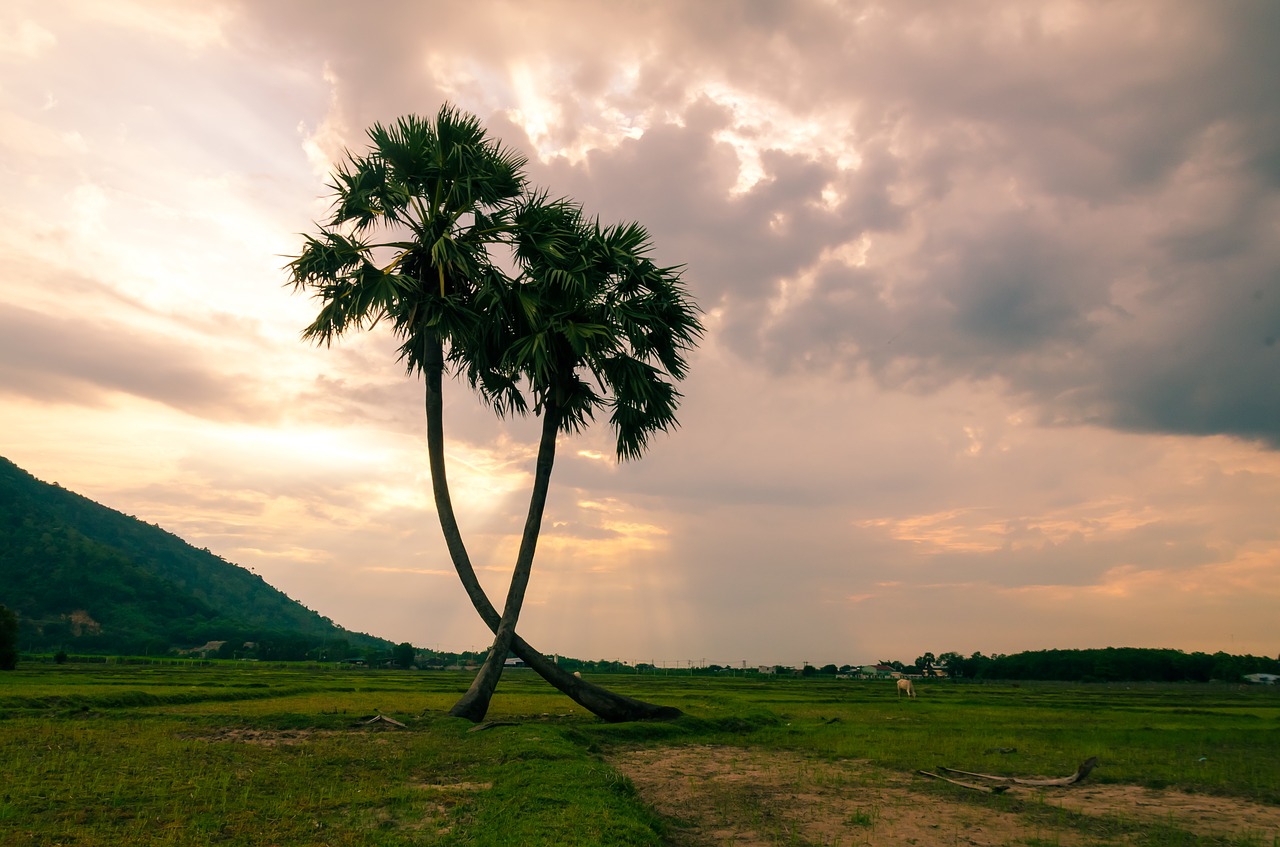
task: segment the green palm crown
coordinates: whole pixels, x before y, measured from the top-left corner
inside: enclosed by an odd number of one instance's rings
[[[366,329],[386,320],[400,343],[400,357],[410,372],[425,370],[431,350],[443,348],[452,373],[464,374],[477,394],[500,414],[554,414],[562,431],[579,431],[604,407],[608,408],[620,459],[639,458],[653,433],[673,428],[680,395],[673,385],[687,375],[687,354],[702,333],[697,309],[681,284],[679,268],[658,266],[651,260],[648,234],[636,223],[603,227],[574,203],[529,190],[523,171],[527,159],[489,139],[476,118],[445,105],[434,120],[405,116],[390,127],[377,124],[368,131],[370,150],[363,155],[348,154],[330,186],[335,198],[331,217],[289,265],[293,287],[312,293],[323,305],[303,337],[326,345],[349,330]]]

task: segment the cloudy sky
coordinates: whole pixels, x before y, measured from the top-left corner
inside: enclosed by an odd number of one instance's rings
[[[421,385],[403,375],[390,338],[376,331],[320,350],[299,340],[318,305],[288,288],[283,267],[328,208],[327,174],[373,123],[454,103],[530,158],[531,180],[611,221],[638,220],[650,229],[660,264],[680,264],[709,329],[684,386],[681,426],[636,463],[613,463],[607,426],[563,442],[521,632],[545,653],[663,663],[859,663],[931,653],[1126,646],[1280,655],[1280,50],[1280,5],[1266,2],[478,2],[11,2],[0,13],[0,451],[30,472],[213,549],[346,627],[441,650],[481,648],[489,642],[450,568],[428,493]],[[500,607],[528,495],[536,422],[498,422],[458,383],[447,388],[450,472],[463,529],[486,586]]]

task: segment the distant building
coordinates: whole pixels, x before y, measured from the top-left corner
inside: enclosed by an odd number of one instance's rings
[[[523,668],[527,666],[525,661],[522,659],[513,657],[505,659],[504,666],[506,668]]]
[[[868,665],[859,667],[856,672],[858,677],[864,679],[891,679],[902,675],[889,665]]]
[[[1243,678],[1248,682],[1256,684],[1269,684],[1271,685],[1280,684],[1280,675],[1267,673],[1256,673],[1247,675]]]

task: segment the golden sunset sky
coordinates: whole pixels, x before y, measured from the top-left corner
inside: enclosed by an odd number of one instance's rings
[[[208,547],[348,628],[446,651],[485,647],[489,640],[452,573],[429,496],[421,385],[405,375],[390,337],[378,330],[320,350],[299,339],[318,306],[287,287],[284,266],[328,210],[327,176],[346,150],[364,150],[366,127],[451,103],[478,116],[493,135],[529,156],[532,181],[610,221],[637,220],[650,228],[659,264],[679,264],[709,328],[683,389],[681,425],[638,462],[615,464],[607,425],[562,442],[521,632],[542,650],[580,657],[663,663],[863,663],[932,653],[1130,646],[1280,655],[1280,13],[1280,4],[1261,2],[376,2],[8,0],[0,13],[0,454],[31,473]],[[474,559],[499,608],[527,503],[537,422],[499,422],[456,383],[449,386],[446,424],[455,500]]]

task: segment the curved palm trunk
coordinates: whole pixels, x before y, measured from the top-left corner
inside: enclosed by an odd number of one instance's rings
[[[445,470],[443,440],[443,352],[441,342],[437,339],[428,342],[424,357],[428,453],[435,503],[443,534],[455,569],[474,608],[488,627],[496,633],[500,629],[501,618],[479,582],[464,545],[453,509]],[[611,692],[566,672],[514,632],[514,620],[509,649],[553,686],[601,719],[612,722],[643,720],[669,720],[682,714],[678,708],[653,704]]]
[[[526,592],[546,501],[554,460],[559,421],[558,409],[552,400],[544,404],[542,429],[536,463],[533,489],[521,543],[502,615],[491,647],[484,664],[467,692],[450,711],[451,715],[478,721],[483,719],[504,668]]]

